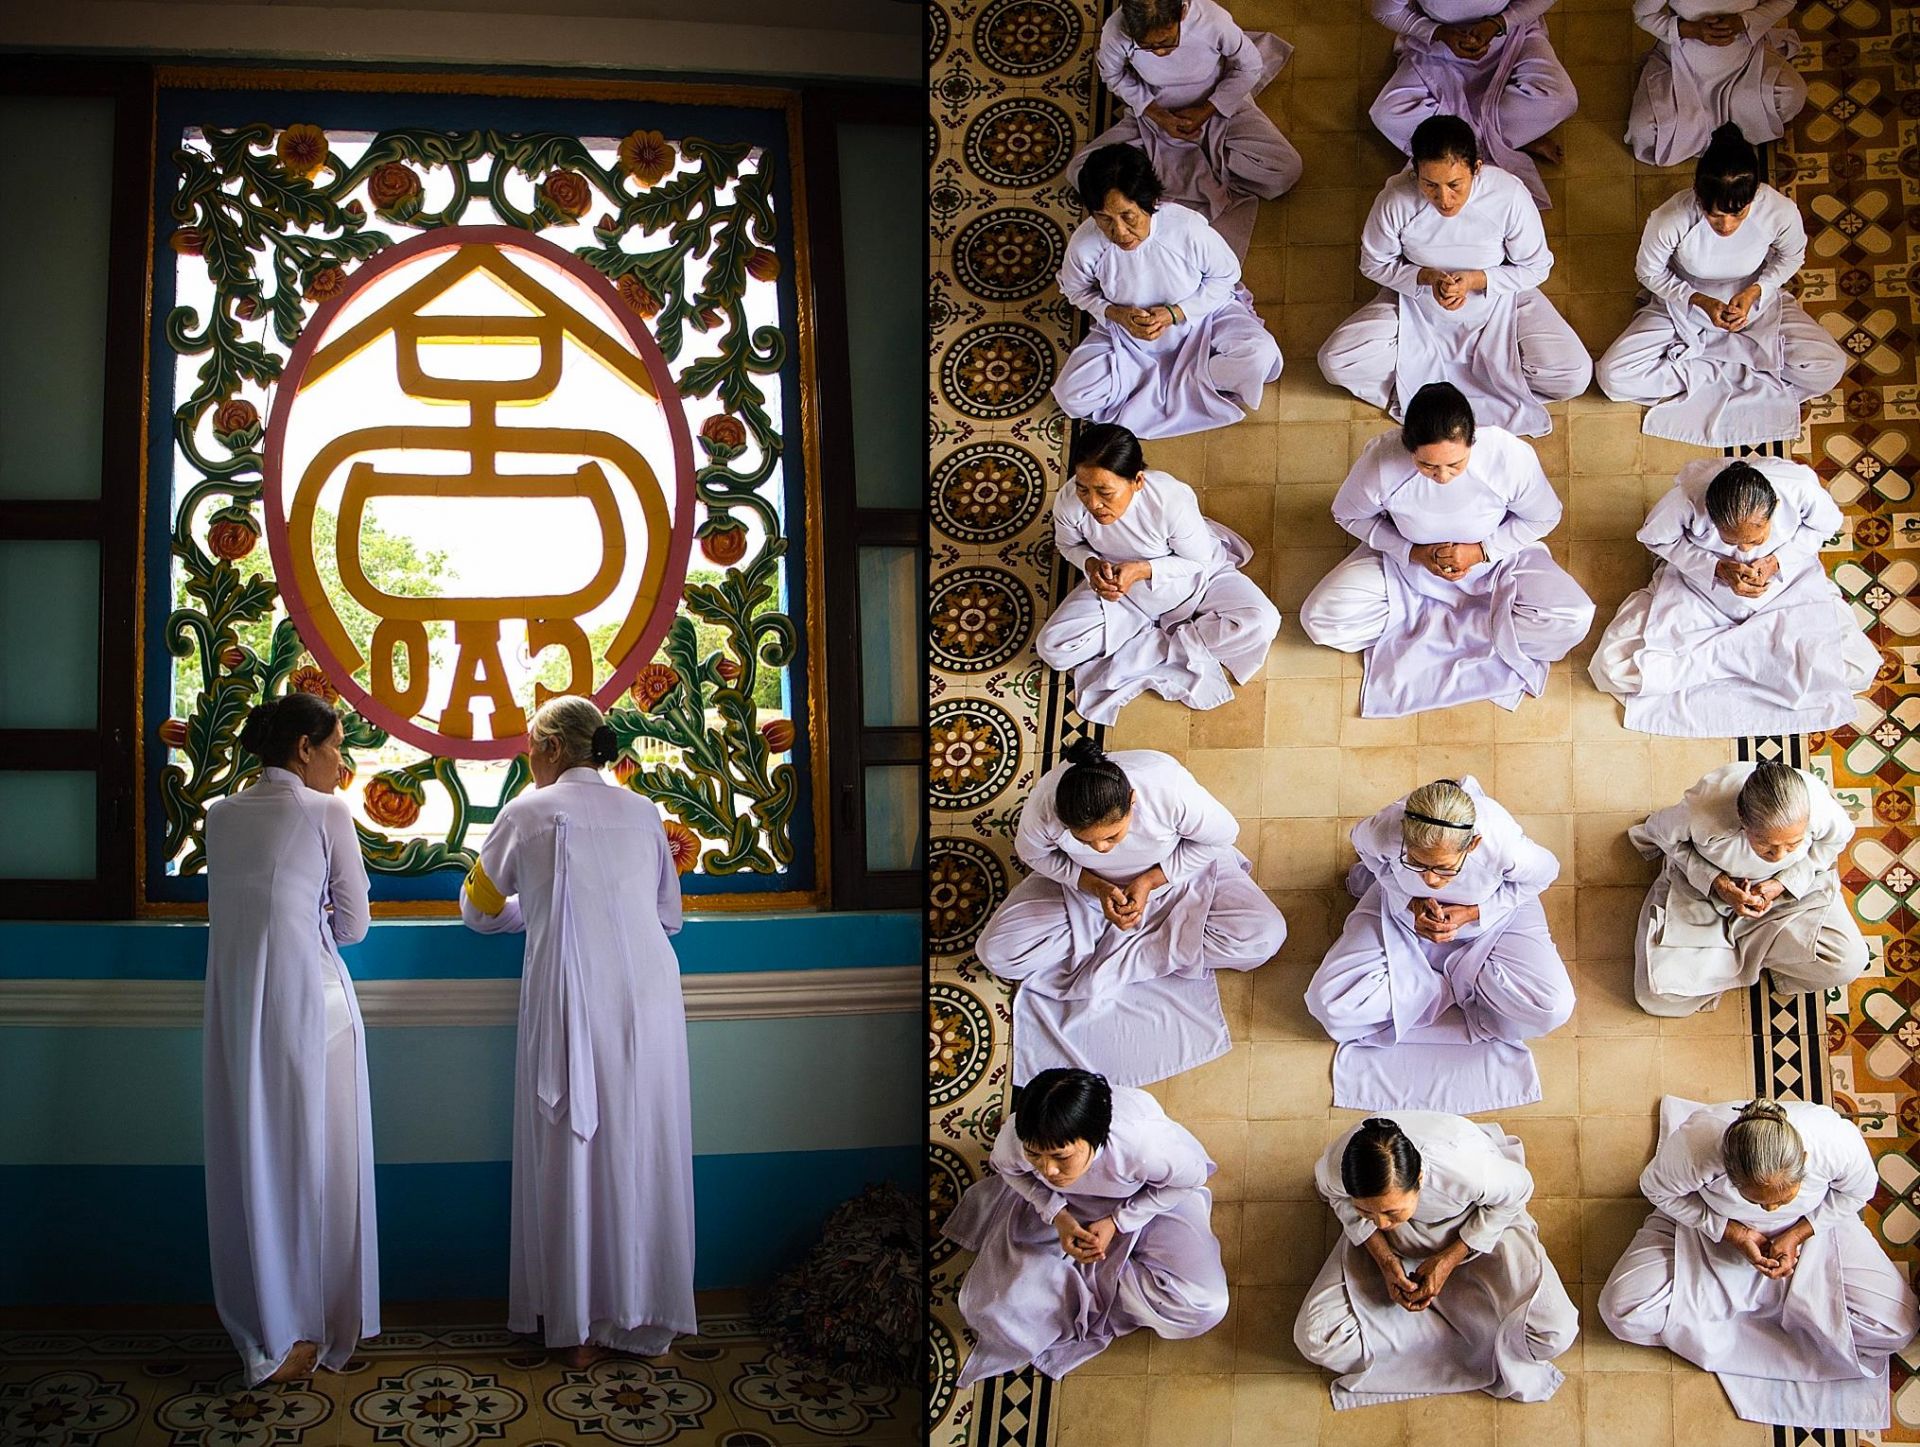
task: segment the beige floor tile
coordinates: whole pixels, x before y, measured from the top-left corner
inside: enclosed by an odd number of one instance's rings
[[[1585,1422],[1590,1441],[1597,1443],[1663,1443],[1673,1440],[1672,1378],[1670,1374],[1631,1373],[1595,1374],[1588,1378],[1585,1402]]]
[[[1594,742],[1582,746],[1574,776],[1574,807],[1577,812],[1614,812],[1648,807],[1652,797],[1650,784],[1651,754],[1649,745],[1643,741],[1629,740],[1617,742]]]
[[[1253,1042],[1320,1042],[1325,1040],[1324,1031],[1308,1012],[1304,1002],[1305,990],[1312,972],[1311,964],[1292,968],[1282,963],[1266,967],[1255,974],[1251,1034]]]
[[[1333,519],[1330,506],[1338,484],[1333,482],[1284,482],[1267,487],[1272,504],[1272,537],[1290,546],[1313,547],[1338,547],[1353,541]]]
[[[1659,1087],[1662,1094],[1672,1094],[1709,1103],[1750,1096],[1753,1078],[1751,1040],[1731,1035],[1703,1036],[1663,1036],[1660,1045]]]
[[[1262,810],[1261,771],[1267,755],[1261,748],[1202,748],[1195,743],[1189,746],[1181,759],[1198,782],[1206,789],[1237,819],[1256,817]]]
[[[1196,1116],[1182,1120],[1198,1139],[1218,1168],[1207,1183],[1215,1201],[1236,1202],[1248,1198],[1250,1182],[1250,1124],[1244,1117],[1205,1119]]]
[[[1341,815],[1362,817],[1378,810],[1409,793],[1421,782],[1415,775],[1416,749],[1410,745],[1389,747],[1346,748],[1341,751],[1337,785],[1338,810]]]
[[[1640,1175],[1654,1154],[1657,1142],[1657,1102],[1650,1100],[1642,1116],[1590,1116],[1579,1120],[1580,1189],[1582,1196],[1628,1198],[1638,1194]]]
[[[1537,1223],[1542,1243],[1550,1259],[1563,1277],[1576,1271],[1582,1259],[1582,1200],[1572,1196],[1543,1196],[1536,1194],[1527,1207]]]
[[[1662,1021],[1641,1009],[1633,993],[1631,960],[1579,962],[1574,968],[1573,975],[1578,1002],[1574,1022],[1576,1035],[1584,1040],[1600,1037],[1635,1037],[1650,1041],[1663,1035]]]
[[[1297,630],[1299,605],[1322,577],[1352,551],[1350,546],[1289,546],[1275,548],[1269,593],[1276,606],[1293,620],[1292,624]]]
[[[1314,1169],[1325,1147],[1324,1122],[1317,1118],[1282,1120],[1255,1120],[1247,1123],[1248,1178],[1243,1194],[1251,1200],[1320,1201],[1314,1183]]]
[[[1232,1441],[1235,1447],[1317,1447],[1320,1404],[1327,1391],[1318,1374],[1311,1376],[1292,1374],[1251,1374],[1241,1371],[1233,1383],[1232,1412]]]
[[[1183,758],[1187,750],[1194,713],[1184,705],[1167,701],[1151,695],[1143,695],[1127,705],[1109,735],[1107,746],[1111,750],[1140,748],[1157,749]]]
[[[1736,753],[1732,740],[1714,739],[1710,740],[1654,738],[1650,740],[1650,795],[1653,807],[1658,808],[1677,802],[1705,773],[1734,760]]]
[[[1341,676],[1343,657],[1338,651],[1314,645],[1299,631],[1297,621],[1288,619],[1268,653],[1263,676],[1270,681],[1293,681],[1324,678],[1337,679]],[[1330,724],[1330,733],[1337,736],[1337,717]]]
[[[1606,741],[1639,736],[1628,733],[1622,722],[1622,708],[1617,699],[1596,689],[1583,668],[1577,673],[1573,694],[1573,741],[1578,744],[1594,741]],[[1596,621],[1596,629],[1603,625]]]
[[[1574,794],[1574,752],[1571,743],[1511,743],[1498,746],[1491,792],[1513,814],[1571,812]]]
[[[1265,749],[1262,779],[1261,812],[1270,817],[1326,817],[1338,813],[1342,753],[1333,747],[1284,747]]]
[[[1567,1379],[1553,1397],[1542,1403],[1495,1402],[1495,1443],[1500,1447],[1586,1447],[1583,1412],[1585,1379],[1578,1371],[1570,1371]],[[1579,1355],[1577,1350],[1567,1354],[1569,1359]],[[1563,1357],[1562,1370],[1569,1370]]]
[[[1536,1194],[1542,1197],[1577,1197],[1580,1193],[1578,1120],[1574,1117],[1539,1116],[1518,1121],[1510,1129],[1523,1143],[1526,1165],[1534,1178]]]
[[[1237,1282],[1252,1285],[1304,1288],[1313,1281],[1328,1255],[1323,1243],[1331,1213],[1320,1199],[1308,1200],[1248,1201],[1243,1207],[1243,1243]]]
[[[1581,813],[1573,821],[1574,843],[1573,872],[1578,883],[1584,886],[1649,886],[1658,871],[1658,865],[1643,858],[1627,839],[1628,830],[1645,819],[1648,811],[1637,805],[1624,811]],[[1583,745],[1581,757],[1586,757]]]
[[[1235,1043],[1241,1043],[1251,1039],[1254,973],[1249,971],[1221,971],[1216,976],[1223,1015],[1227,1023],[1230,1037]]]
[[[1497,757],[1495,744],[1428,744],[1422,743],[1415,748],[1415,778],[1418,784],[1444,778],[1459,780],[1471,777],[1484,784],[1494,775]]]
[[[1266,689],[1257,682],[1241,688],[1233,699],[1219,707],[1194,714],[1190,726],[1190,747],[1195,750],[1258,750],[1265,743]]]
[[[1551,1036],[1531,1042],[1531,1048],[1542,1084],[1542,1099],[1538,1102],[1503,1112],[1501,1116],[1567,1116],[1579,1110],[1578,1040],[1563,1030]]]
[[[1417,742],[1422,745],[1469,745],[1490,743],[1495,739],[1496,717],[1506,718],[1506,712],[1487,702],[1478,702],[1444,709],[1430,710],[1417,715]]]
[[[1090,1372],[1091,1363],[1064,1378],[1060,1386],[1057,1447],[1146,1447],[1150,1380],[1145,1374],[1124,1376]],[[1112,1355],[1111,1346],[1102,1356]]]
[[[1580,1277],[1584,1283],[1597,1289],[1605,1282],[1648,1214],[1648,1204],[1641,1196],[1581,1199],[1582,1231]],[[1585,1317],[1582,1321],[1599,1322],[1597,1312]]]
[[[1412,746],[1420,741],[1418,715],[1395,718],[1361,718],[1360,713],[1361,679],[1343,679],[1339,744],[1345,750]]]
[[[1196,1338],[1166,1339],[1149,1332],[1138,1333],[1149,1337],[1149,1374],[1155,1376],[1180,1375],[1197,1377],[1211,1375],[1224,1376],[1234,1371],[1237,1304],[1233,1302],[1221,1323]]]
[[[1215,1120],[1244,1121],[1246,1117],[1249,1067],[1248,1051],[1231,1049],[1227,1054],[1158,1084],[1165,1093],[1160,1097],[1168,1112],[1176,1121],[1193,1122]]]
[[[1579,1040],[1580,1113],[1583,1117],[1599,1115],[1641,1117],[1659,1086],[1662,1064],[1661,1041],[1656,1037],[1592,1037]]]
[[[1341,680],[1337,677],[1280,677],[1267,680],[1264,717],[1265,745],[1270,749],[1329,748],[1338,744],[1341,715]],[[1331,650],[1316,650],[1324,654]]]
[[[1251,1058],[1248,1114],[1251,1119],[1325,1119],[1331,1087],[1330,1076],[1333,1045],[1323,1037],[1318,1040],[1256,1040],[1246,1049]]]
[[[1582,962],[1632,960],[1639,915],[1647,890],[1634,886],[1584,886],[1578,889],[1579,928]]]
[[[1770,1428],[1741,1420],[1735,1415],[1717,1378],[1711,1373],[1689,1370],[1674,1372],[1672,1384],[1675,1438],[1689,1447],[1768,1447],[1774,1435]]]
[[[1641,475],[1636,472],[1617,475],[1582,476],[1572,490],[1566,525],[1572,537],[1593,540],[1616,540],[1632,537],[1641,525],[1646,509]]]
[[[1572,677],[1564,672],[1551,672],[1543,691],[1538,697],[1524,698],[1514,711],[1493,708],[1495,741],[1503,744],[1515,743],[1565,742],[1570,738]]]
[[[1281,429],[1247,419],[1235,425],[1205,433],[1205,481],[1210,494],[1213,487],[1240,485],[1257,486],[1270,485],[1278,465]]]
[[[1415,1431],[1410,1414],[1412,1409],[1427,1405],[1424,1401],[1417,1403],[1395,1402],[1335,1412],[1328,1401],[1322,1403],[1320,1419],[1319,1447],[1422,1447],[1430,1440],[1423,1431]]]
[[[1653,565],[1652,557],[1636,540],[1573,540],[1569,549],[1569,571],[1593,600],[1597,608],[1596,628],[1603,627],[1623,599],[1649,582]],[[1597,640],[1598,633],[1589,635]]]

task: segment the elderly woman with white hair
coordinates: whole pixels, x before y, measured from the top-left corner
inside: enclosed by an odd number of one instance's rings
[[[657,808],[638,793],[611,786],[598,770],[617,756],[616,736],[591,700],[567,695],[545,703],[531,722],[529,760],[536,787],[508,802],[489,832],[461,895],[462,918],[480,933],[527,932],[519,1017],[513,1164],[509,1328],[530,1335],[543,1320],[546,1343],[577,1368],[613,1352],[654,1356],[697,1327],[693,1294],[694,1214],[689,1076],[685,1016],[677,961],[669,940],[682,923],[678,874]]]
[[[1681,800],[1630,829],[1627,838],[1644,857],[1665,862],[1643,905],[1636,934],[1635,995],[1644,1010],[1660,1016],[1681,1016],[1716,1007],[1722,991],[1751,986],[1765,968],[1779,991],[1821,991],[1842,986],[1863,974],[1868,962],[1866,943],[1841,888],[1836,862],[1854,833],[1854,824],[1823,780],[1809,772],[1778,763],[1735,762],[1708,772]]]
[[[1358,857],[1346,883],[1359,902],[1307,987],[1306,1006],[1338,1044],[1333,1067],[1334,1105],[1367,1110],[1426,1109],[1470,1113],[1524,1104],[1540,1099],[1539,1076],[1524,1040],[1549,1033],[1570,1018],[1575,999],[1567,970],[1551,938],[1539,896],[1560,870],[1555,856],[1527,837],[1513,816],[1470,778],[1435,780],[1355,826],[1351,835]]]
[[[1889,1424],[1889,1355],[1906,1347],[1920,1328],[1913,1291],[1860,1218],[1878,1183],[1874,1160],[1857,1126],[1824,1105],[1766,1100],[1707,1105],[1667,1096],[1661,1103],[1661,1145],[1639,1182],[1654,1209],[1615,1266],[1599,1298],[1599,1313],[1616,1338],[1642,1345],[1661,1346],[1718,1375],[1736,1413],[1747,1421],[1875,1430]]]

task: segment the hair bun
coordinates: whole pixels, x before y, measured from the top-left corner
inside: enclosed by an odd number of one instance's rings
[[[591,760],[597,766],[612,762],[618,755],[619,747],[617,735],[611,726],[603,724],[593,732],[591,743]]]
[[[1783,1104],[1777,1100],[1764,1098],[1757,1098],[1749,1101],[1741,1110],[1737,1120],[1744,1121],[1762,1119],[1787,1121],[1787,1113]]]
[[[261,754],[281,701],[278,696],[251,707],[237,739],[241,747],[257,757]]]
[[[1091,738],[1083,736],[1067,747],[1063,752],[1063,757],[1076,766],[1095,766],[1105,762],[1107,758],[1105,751]]]

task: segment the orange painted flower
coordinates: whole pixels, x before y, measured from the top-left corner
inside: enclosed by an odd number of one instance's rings
[[[235,563],[252,553],[259,542],[259,529],[250,511],[244,505],[221,509],[213,515],[208,531],[208,547],[214,556]]]
[[[778,256],[770,250],[757,249],[749,255],[745,264],[748,274],[757,280],[764,282],[773,282],[779,277],[781,268]]]
[[[337,703],[339,696],[338,691],[320,668],[309,664],[293,669],[288,681],[290,690],[308,693],[321,698],[330,703]]]
[[[738,564],[745,555],[748,543],[746,530],[736,525],[725,524],[702,534],[699,539],[701,551],[708,560],[722,567]]]
[[[246,399],[234,398],[228,400],[216,410],[212,424],[214,434],[222,443],[248,445],[259,438],[260,416],[254,404]]]
[[[784,719],[771,719],[760,725],[760,733],[770,751],[777,754],[788,752],[792,747],[795,740],[795,728],[791,721]]]
[[[625,304],[644,320],[650,320],[660,312],[662,302],[637,276],[628,274],[620,277],[616,283],[616,290]]]
[[[703,449],[714,462],[725,463],[742,452],[747,440],[747,430],[743,422],[731,415],[720,414],[707,418],[701,427],[699,435]]]
[[[593,192],[589,183],[577,172],[562,169],[549,172],[539,188],[539,194],[557,213],[568,218],[577,219],[585,214],[592,204]]]
[[[423,791],[418,782],[404,776],[390,773],[378,775],[368,782],[363,795],[368,816],[381,827],[393,829],[405,828],[417,821],[424,801]]]
[[[677,873],[684,874],[692,870],[698,862],[701,846],[700,837],[692,830],[676,819],[668,818],[662,821]]]
[[[325,302],[345,290],[347,282],[346,272],[340,267],[327,267],[315,274],[311,279],[304,294],[310,301]]]
[[[422,179],[411,167],[399,162],[390,162],[375,169],[368,179],[368,196],[378,214],[386,218],[404,222],[419,212],[425,188]]]
[[[640,763],[629,753],[623,751],[612,761],[611,771],[616,781],[623,787],[629,786],[632,779],[640,770]]]
[[[325,134],[319,127],[308,124],[296,124],[283,129],[276,146],[276,152],[282,164],[289,173],[302,178],[311,178],[326,165],[329,154],[329,145]]]
[[[618,150],[620,161],[629,175],[643,187],[655,185],[673,169],[677,159],[675,147],[658,131],[634,131],[621,141]]]
[[[641,669],[629,691],[634,701],[643,712],[650,712],[678,686],[681,677],[671,665],[652,661]]]

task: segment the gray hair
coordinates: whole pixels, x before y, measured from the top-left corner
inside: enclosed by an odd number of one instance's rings
[[[1710,521],[1721,531],[1733,529],[1753,517],[1771,518],[1777,506],[1778,497],[1765,475],[1749,463],[1734,461],[1715,476],[1706,490],[1704,501]]]
[[[1738,1189],[1763,1188],[1771,1185],[1800,1183],[1805,1171],[1806,1153],[1802,1139],[1788,1118],[1782,1103],[1769,1099],[1754,1099],[1743,1107],[1739,1115],[1722,1136],[1722,1149],[1728,1176]]]
[[[1810,816],[1810,799],[1805,776],[1797,769],[1774,761],[1757,765],[1740,790],[1737,801],[1737,811],[1741,823],[1749,831],[1770,831],[1792,828],[1806,823]]]
[[[1405,800],[1402,833],[1404,847],[1418,849],[1464,849],[1474,836],[1477,815],[1473,799],[1456,780],[1440,779],[1416,789]]]
[[[563,695],[551,699],[537,711],[529,727],[529,740],[536,748],[551,738],[558,742],[559,762],[563,768],[598,765],[611,759],[612,755],[604,746],[606,740],[600,732],[607,727],[604,715],[590,699],[576,695]]]
[[[1150,31],[1172,25],[1180,20],[1184,6],[1184,0],[1120,0],[1121,25],[1126,34],[1136,41]]]

